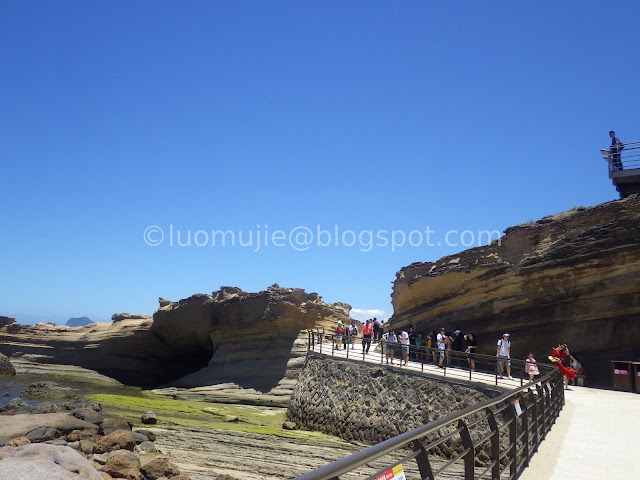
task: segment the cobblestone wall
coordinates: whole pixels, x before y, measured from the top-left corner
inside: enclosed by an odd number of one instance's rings
[[[349,441],[376,443],[482,401],[498,396],[503,392],[480,386],[475,388],[388,367],[371,365],[310,355],[301,373],[288,408],[288,418],[302,428],[318,431],[337,436]]]

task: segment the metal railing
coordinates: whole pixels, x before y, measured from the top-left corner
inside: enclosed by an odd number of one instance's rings
[[[618,152],[611,150],[612,146],[606,149],[602,149],[601,152],[608,164],[610,174],[622,170],[636,169],[640,167],[640,142],[624,143],[624,148]]]
[[[423,373],[426,367],[440,364],[440,358],[444,356],[442,363],[442,369],[434,372],[441,372],[444,377],[454,374],[456,378],[462,378],[463,371],[465,379],[471,381],[480,376],[485,379],[486,375],[493,375],[495,384],[499,385],[499,380],[507,375],[503,368],[504,360],[492,355],[488,355],[449,350],[443,352],[439,349],[421,346],[409,345],[409,358],[412,367],[418,366]],[[333,356],[337,355],[349,359],[363,360],[371,363],[374,357],[370,354],[364,353],[362,346],[363,336],[343,334],[341,340],[336,341],[337,335],[316,329],[308,331],[308,350]],[[529,375],[525,372],[526,361],[518,359],[509,359],[512,377],[520,382],[521,386],[529,382]],[[387,342],[382,338],[376,343],[372,343],[373,353],[381,346],[378,356],[380,364],[390,363],[387,357]],[[403,369],[401,350],[403,346],[397,341],[393,349],[393,365]],[[546,369],[552,369],[553,365],[537,364],[541,372]],[[400,360],[397,364],[394,360]],[[345,352],[340,355],[341,350]],[[433,374],[434,370],[429,371]]]
[[[516,388],[497,397],[469,407],[387,440],[300,476],[295,480],[338,480],[342,477],[360,478],[364,480],[373,480],[385,477],[385,473],[401,467],[408,472],[403,466],[412,467],[416,474],[405,478],[417,477],[423,480],[434,480],[446,474],[449,479],[453,475],[465,480],[487,480],[516,479],[529,462],[555,421],[564,404],[564,387],[562,377],[558,369],[551,366],[540,365],[542,374],[536,381]],[[453,439],[459,445],[454,454],[444,460],[436,454],[438,447]],[[309,351],[322,346],[327,335],[319,332],[309,332]]]

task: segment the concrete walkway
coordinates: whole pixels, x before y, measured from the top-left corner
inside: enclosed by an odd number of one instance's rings
[[[558,419],[519,480],[640,480],[640,394],[594,389],[582,387],[572,387],[565,394],[566,403]]]

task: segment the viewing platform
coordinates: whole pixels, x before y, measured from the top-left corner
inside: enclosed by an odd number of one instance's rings
[[[619,153],[608,153],[611,151],[607,149],[600,150],[607,162],[608,162],[609,176],[620,195],[621,199],[633,194],[640,193],[640,142],[624,144],[623,150]]]

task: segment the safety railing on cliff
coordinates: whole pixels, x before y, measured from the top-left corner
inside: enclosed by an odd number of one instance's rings
[[[555,422],[564,404],[564,387],[562,377],[558,369],[541,365],[543,372],[537,380],[491,399],[469,407],[387,440],[300,476],[295,480],[338,480],[358,473],[357,477],[366,480],[398,478],[410,462],[416,465],[420,478],[424,480],[433,480],[444,477],[453,478],[452,473],[462,475],[463,480],[486,480],[517,479]],[[436,454],[438,448],[450,439],[456,439],[459,446],[453,455],[444,462]],[[371,467],[372,463],[377,463],[377,467]],[[489,461],[482,461],[483,455]]]
[[[640,142],[635,142],[631,143],[625,143],[623,149],[618,152],[607,149],[602,149],[601,152],[608,163],[609,167],[610,176],[615,176],[615,172],[625,170],[636,169],[640,168]]]
[[[420,347],[413,345],[409,345],[410,368],[417,368],[423,372],[428,369],[431,374],[441,373],[443,377],[454,376],[459,379],[478,380],[487,381],[487,375],[492,375],[496,386],[503,377],[519,381],[521,386],[529,382],[529,375],[526,371],[526,361],[515,359],[508,359],[510,376],[506,370],[507,365],[505,361],[494,356],[450,350],[443,352],[436,348]],[[328,334],[316,329],[308,331],[308,349],[318,353],[365,361],[369,363],[376,362],[383,364],[391,363],[400,368],[404,368],[402,361],[402,344],[395,342],[392,353],[388,355],[387,344],[383,339],[371,346],[374,352],[367,354],[362,348],[363,337],[357,336]],[[552,368],[552,365],[536,364],[540,369]],[[432,368],[441,364],[442,368]],[[512,386],[511,382],[506,384]]]

